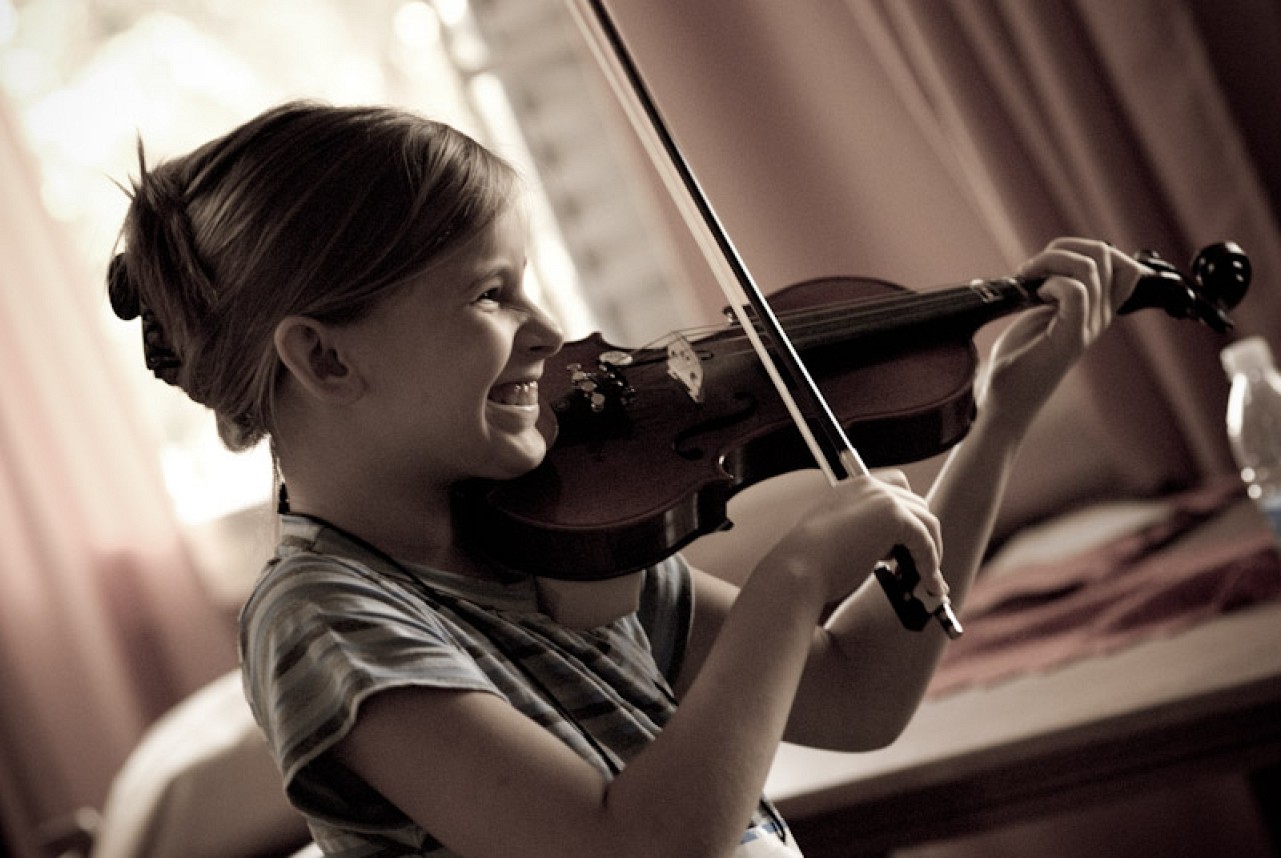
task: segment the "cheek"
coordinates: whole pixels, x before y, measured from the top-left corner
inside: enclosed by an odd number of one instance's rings
[[[477,332],[464,343],[460,343],[446,358],[456,367],[466,366],[468,374],[487,389],[502,373],[509,364],[512,354],[512,339],[508,332],[501,330],[485,329]]]
[[[401,348],[386,351],[382,370],[397,394],[428,408],[456,410],[465,409],[463,413],[440,415],[443,420],[471,415],[470,407],[482,404],[492,386],[505,369],[511,354],[511,343],[504,333],[488,327],[457,325],[450,329],[418,327],[404,335],[410,341]]]

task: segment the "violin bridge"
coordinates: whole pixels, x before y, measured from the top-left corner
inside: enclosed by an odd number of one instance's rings
[[[703,403],[703,367],[698,355],[687,338],[677,333],[672,335],[672,339],[667,346],[667,371],[670,376],[683,386],[693,401],[697,403]]]

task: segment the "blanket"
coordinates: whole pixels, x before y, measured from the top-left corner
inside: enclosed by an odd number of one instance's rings
[[[1048,670],[1074,660],[1104,654],[1156,635],[1171,634],[1212,617],[1281,597],[1281,560],[1273,533],[1245,497],[1239,481],[1219,481],[1173,496],[1163,515],[1139,529],[1062,559],[1030,564],[977,580],[960,614],[966,630],[964,636],[950,644],[928,692],[934,698],[968,687],[996,683],[1027,672]],[[1189,538],[1201,528],[1213,533],[1212,538]],[[1211,526],[1231,514],[1234,520],[1230,526]]]

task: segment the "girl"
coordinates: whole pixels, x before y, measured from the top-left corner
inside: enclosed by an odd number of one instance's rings
[[[523,286],[526,222],[510,167],[450,127],[394,111],[294,103],[273,110],[182,158],[140,172],[110,278],[112,304],[125,319],[141,315],[148,366],[214,411],[225,444],[239,450],[269,437],[283,483],[280,545],[242,613],[241,646],[246,693],[283,771],[285,787],[325,854],[348,856],[705,856],[799,854],[783,822],[760,792],[781,739],[853,751],[892,742],[917,707],[945,640],[939,629],[905,632],[867,573],[896,544],[910,549],[924,578],[936,578],[943,544],[956,605],[972,580],[1023,432],[1065,371],[1108,324],[1143,269],[1100,242],[1059,240],[1025,266],[1023,274],[1043,275],[1054,306],[1020,316],[995,347],[979,389],[979,416],[968,439],[953,451],[927,501],[911,493],[901,473],[848,480],[829,492],[758,564],[740,591],[687,566],[678,555],[638,575],[634,596],[589,623],[567,622],[536,580],[490,564],[455,538],[450,486],[463,478],[511,478],[537,466],[548,447],[540,419],[538,377],[562,336]]]

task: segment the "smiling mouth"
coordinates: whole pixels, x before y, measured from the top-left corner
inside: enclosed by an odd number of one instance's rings
[[[517,407],[536,407],[539,403],[538,394],[539,390],[537,381],[524,381],[497,385],[489,391],[488,400],[501,405]]]

